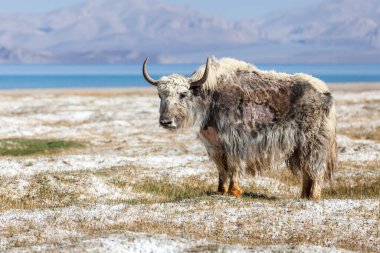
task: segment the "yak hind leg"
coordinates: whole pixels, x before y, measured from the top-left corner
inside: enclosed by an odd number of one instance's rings
[[[310,176],[306,173],[308,172],[303,172],[302,179],[302,185],[301,198],[306,198],[307,200],[310,196],[312,183]]]
[[[302,187],[301,198],[311,199],[315,200],[319,200],[321,197],[321,193],[322,189],[321,185],[322,179],[320,176],[317,176],[311,177],[310,174],[306,171],[304,169],[303,174],[302,183]]]
[[[313,167],[308,160],[304,159],[300,154],[298,149],[288,158],[287,165],[294,175],[298,175],[302,173],[302,183],[301,198],[317,200],[321,199],[321,195],[322,187],[321,187],[323,180],[323,170],[313,170],[312,167]]]
[[[324,179],[327,173],[328,151],[325,149],[326,145],[320,145],[326,140],[322,138],[318,141],[319,142],[315,141],[314,145],[307,148],[306,159],[305,156],[302,163],[303,183],[302,192],[301,197],[315,200],[319,200],[321,197],[322,188]]]

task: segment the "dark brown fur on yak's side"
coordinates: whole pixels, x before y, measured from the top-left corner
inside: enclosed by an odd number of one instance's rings
[[[198,118],[201,124],[200,136],[204,143],[211,159],[216,163],[219,173],[219,184],[218,191],[222,193],[228,192],[238,197],[242,192],[238,184],[238,176],[244,171],[254,175],[258,172],[279,166],[285,162],[294,174],[303,174],[302,197],[316,199],[320,198],[322,179],[330,177],[336,165],[335,112],[334,101],[325,84],[315,84],[313,80],[318,80],[304,75],[284,75],[271,72],[260,71],[253,67],[247,67],[243,66],[243,70],[238,67],[230,72],[214,76],[216,83],[211,88],[206,85],[190,88],[193,97],[187,101],[189,112],[191,118]],[[215,64],[224,64],[222,61]],[[158,83],[158,88],[163,90]]]

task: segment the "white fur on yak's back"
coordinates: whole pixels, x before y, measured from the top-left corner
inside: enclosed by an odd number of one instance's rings
[[[213,55],[210,59],[209,67],[210,65],[209,74],[207,80],[205,84],[203,84],[203,88],[207,90],[213,90],[217,89],[218,84],[217,79],[222,76],[228,77],[236,73],[237,70],[244,72],[254,71],[259,74],[275,79],[294,79],[292,80],[300,79],[307,82],[318,91],[322,93],[329,92],[327,85],[322,81],[310,75],[302,73],[298,73],[293,75],[289,74],[272,71],[268,71],[260,70],[255,66],[246,62],[237,60],[232,58],[226,58],[216,59]],[[205,65],[201,65],[193,74],[191,78],[193,80],[198,80],[204,75]]]
[[[216,59],[213,55],[210,59],[209,68],[210,66],[208,77],[206,83],[203,84],[203,89],[210,90],[216,90],[218,82],[217,81],[218,77],[225,76],[227,77],[234,73],[238,70],[245,71],[250,71],[254,70],[257,71],[257,68],[255,66],[245,62],[230,58],[226,58]],[[191,78],[193,80],[198,80],[204,75],[205,65],[200,66],[193,74]]]

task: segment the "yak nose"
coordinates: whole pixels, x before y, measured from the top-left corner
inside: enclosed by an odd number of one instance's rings
[[[160,119],[160,124],[164,127],[175,127],[174,121],[173,118],[169,118],[161,116]]]

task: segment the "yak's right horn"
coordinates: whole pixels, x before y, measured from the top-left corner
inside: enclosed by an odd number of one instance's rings
[[[150,77],[146,69],[146,65],[148,61],[148,58],[146,58],[143,64],[143,75],[146,81],[155,86],[159,85],[158,84],[158,81],[153,79],[153,78]]]

